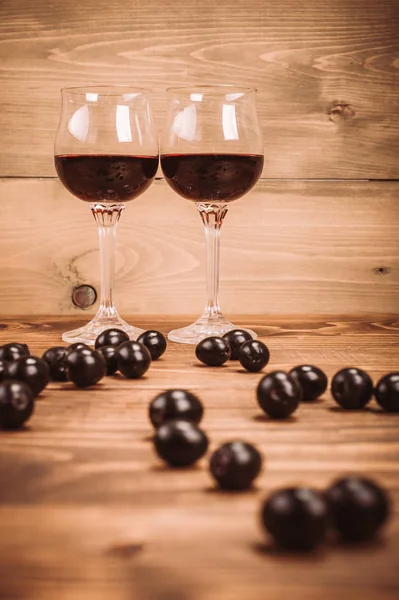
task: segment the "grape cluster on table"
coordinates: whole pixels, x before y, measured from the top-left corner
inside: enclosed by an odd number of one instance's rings
[[[110,329],[101,333],[96,340],[94,349],[83,343],[51,347],[40,357],[31,356],[27,344],[9,343],[0,347],[0,430],[19,430],[33,413],[36,399],[50,381],[74,383],[78,387],[92,387],[106,375],[111,376],[118,372],[130,379],[140,378],[149,370],[152,361],[160,358],[166,350],[167,344],[163,334],[154,330],[146,331],[135,341],[131,341],[126,333],[117,329]],[[387,492],[372,480],[359,476],[337,479],[324,491],[303,487],[287,487],[272,492],[261,506],[261,522],[278,547],[288,550],[312,550],[326,541],[330,531],[335,531],[345,542],[362,541],[373,538],[389,518],[390,502]],[[149,403],[149,418],[154,428],[152,440],[155,452],[171,468],[190,467],[208,452],[209,438],[200,425],[205,410],[198,396],[187,390],[174,389],[161,392]],[[288,371],[276,370],[263,375],[256,388],[256,396],[259,406],[270,419],[288,419],[302,402],[313,402],[328,388],[328,378],[321,369],[313,365],[299,365]],[[331,382],[331,394],[343,410],[361,410],[374,398],[385,412],[399,412],[399,372],[388,373],[381,378],[375,387],[369,375],[359,368],[345,367],[335,374]],[[250,489],[262,469],[264,459],[254,444],[241,440],[232,440],[223,444],[212,453],[209,462],[209,470],[219,489],[237,492]],[[248,372],[260,372],[270,361],[270,351],[264,343],[253,339],[246,330],[233,330],[221,337],[209,337],[198,343],[195,352],[198,360],[209,367],[220,367],[229,360],[238,360]]]

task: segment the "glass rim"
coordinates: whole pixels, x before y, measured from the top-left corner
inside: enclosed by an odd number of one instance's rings
[[[102,94],[106,93],[111,96],[113,95],[117,96],[123,93],[133,93],[142,95],[151,93],[150,89],[136,86],[132,86],[121,84],[110,84],[112,85],[97,84],[99,85],[91,84],[86,86],[80,86],[64,87],[60,88],[61,94],[66,93],[74,95],[80,95],[88,93],[95,93]]]
[[[248,86],[244,86],[231,84],[203,84],[205,85],[182,86],[176,86],[168,87],[166,90],[167,93],[179,93],[183,92],[190,93],[223,93],[224,90],[226,93],[230,93],[234,92],[239,93],[249,93],[258,92],[257,88]]]

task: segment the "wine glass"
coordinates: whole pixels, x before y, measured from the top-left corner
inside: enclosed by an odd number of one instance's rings
[[[256,110],[255,99],[256,89],[221,85],[216,86],[181,87],[168,89],[168,111],[161,142],[161,167],[167,183],[182,197],[195,203],[205,227],[207,276],[207,301],[203,315],[192,325],[171,331],[168,336],[170,340],[183,343],[196,343],[207,336],[221,336],[236,327],[222,315],[218,299],[219,281],[219,258],[220,230],[230,202],[243,196],[255,185],[262,172],[264,159],[263,154],[263,141]],[[254,338],[256,333],[248,330]]]
[[[117,224],[127,202],[134,199],[144,192],[153,182],[159,163],[157,131],[153,127],[149,95],[146,90],[124,86],[86,86],[61,89],[62,105],[60,121],[55,142],[55,165],[59,179],[70,193],[89,204],[98,227],[101,273],[101,287],[99,308],[94,318],[83,327],[63,333],[62,339],[67,342],[80,342],[92,344],[101,332],[109,328],[123,329],[133,340],[144,331],[126,323],[119,315],[114,305],[113,294],[115,271],[115,241]]]

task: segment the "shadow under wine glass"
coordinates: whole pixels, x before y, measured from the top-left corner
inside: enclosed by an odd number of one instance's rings
[[[172,189],[185,199],[194,201],[205,227],[207,275],[207,302],[203,315],[192,325],[171,331],[168,335],[169,339],[176,342],[194,344],[209,336],[221,336],[236,327],[222,315],[218,299],[219,283],[219,261],[220,231],[230,202],[243,196],[256,184],[262,172],[264,160],[263,140],[257,114],[255,100],[256,90],[228,85],[169,88],[167,117],[161,141],[161,166],[166,180]],[[248,330],[254,338],[255,332]]]
[[[68,343],[79,342],[92,344],[100,333],[106,329],[116,327],[126,332],[131,339],[136,339],[143,330],[128,324],[119,315],[114,305],[113,294],[115,271],[115,244],[117,224],[127,202],[136,198],[150,187],[156,174],[159,160],[157,133],[153,124],[148,90],[124,86],[86,86],[61,89],[62,107],[60,121],[55,142],[55,165],[59,179],[68,191],[81,200],[89,203],[98,228],[100,251],[101,281],[100,301],[97,313],[89,323],[75,330],[63,333],[62,339]]]

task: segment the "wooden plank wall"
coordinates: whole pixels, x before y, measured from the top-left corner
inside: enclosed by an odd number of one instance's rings
[[[246,200],[232,204],[224,226],[221,262],[222,284],[221,295],[222,305],[230,313],[264,314],[270,312],[307,313],[395,313],[399,302],[399,255],[398,249],[399,231],[397,183],[341,182],[262,182]],[[77,312],[71,301],[71,287],[84,283],[99,287],[97,240],[94,221],[86,204],[70,197],[57,180],[25,180],[22,187],[19,180],[3,180],[0,189],[7,201],[0,204],[0,216],[3,232],[0,244],[7,252],[0,253],[1,291],[1,309],[4,314],[23,314],[23,310],[36,314]],[[116,297],[121,310],[127,314],[183,314],[199,312],[203,308],[205,275],[203,260],[204,245],[202,225],[193,204],[177,197],[163,181],[157,181],[149,192],[128,206],[121,220],[118,233]],[[18,216],[8,208],[11,203],[18,208]],[[41,210],[34,210],[36,201]]]
[[[94,226],[86,206],[69,196],[55,178],[52,146],[58,120],[60,87],[90,83],[129,83],[153,88],[156,119],[161,128],[165,106],[164,90],[168,85],[230,82],[258,87],[258,107],[265,138],[265,168],[260,185],[247,198],[233,204],[224,229],[222,255],[222,301],[226,312],[287,313],[397,312],[399,307],[399,160],[399,0],[252,0],[201,0],[65,0],[61,2],[1,0],[0,11],[0,314],[57,313],[82,314],[71,302],[72,287],[83,282],[98,288],[97,245]],[[192,205],[178,198],[159,181],[150,191],[127,209],[119,230],[117,300],[124,313],[198,313],[203,303],[204,258],[201,225]]]

